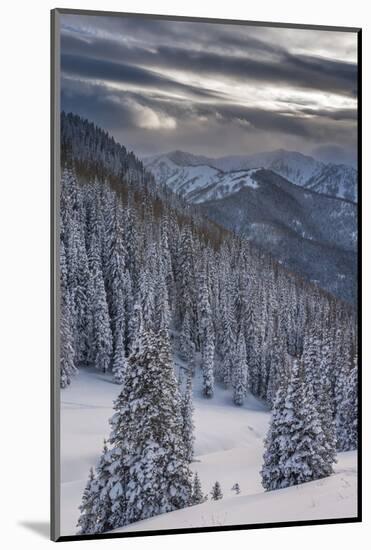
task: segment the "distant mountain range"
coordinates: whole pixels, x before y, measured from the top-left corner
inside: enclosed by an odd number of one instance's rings
[[[356,254],[357,234],[357,205],[352,201],[356,199],[357,173],[353,168],[343,165],[326,164],[298,153],[279,151],[246,157],[226,157],[219,159],[211,159],[178,151],[144,159],[145,167],[152,172],[158,184],[165,185],[189,202],[198,204],[207,217],[222,226],[250,240],[277,259],[284,266],[346,301],[354,303],[356,299],[357,258]]]
[[[237,181],[232,174],[232,185],[228,174],[238,171],[237,178],[243,178],[243,171],[260,168],[268,169],[284,177],[295,184],[320,193],[357,202],[357,170],[350,166],[342,164],[325,163],[297,152],[281,150],[244,156],[228,156],[215,159],[203,156],[198,156],[180,151],[173,151],[169,153],[146,158],[143,163],[155,176],[157,181],[165,183],[188,200],[195,202],[219,198],[237,190]],[[218,190],[214,197],[210,197],[211,188],[203,197],[202,188],[208,187],[212,183],[217,184]]]

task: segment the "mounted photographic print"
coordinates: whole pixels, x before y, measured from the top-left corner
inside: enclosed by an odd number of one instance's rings
[[[58,541],[203,531],[360,521],[360,453],[358,400],[360,393],[359,285],[360,115],[360,85],[361,33],[360,29],[57,9],[52,12],[52,536]]]

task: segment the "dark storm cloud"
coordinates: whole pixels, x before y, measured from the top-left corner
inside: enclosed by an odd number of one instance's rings
[[[244,152],[247,148],[253,152],[278,146],[294,146],[306,151],[327,142],[349,149],[355,149],[357,72],[353,42],[349,36],[334,34],[330,38],[323,32],[276,29],[128,18],[63,16],[61,34],[62,108],[76,112],[93,120],[139,151],[151,152],[151,149],[186,148],[214,155]]]
[[[283,50],[276,41],[264,40],[251,33],[246,33],[244,26],[217,25],[210,23],[198,22],[184,22],[170,21],[163,19],[149,19],[133,17],[112,18],[108,17],[84,17],[74,16],[69,19],[67,15],[64,19],[63,30],[87,39],[92,39],[104,35],[104,40],[116,42],[126,37],[134,38],[137,43],[141,42],[147,44],[165,44],[182,45],[196,44],[206,48],[210,46],[214,48],[220,44],[222,51],[236,50],[269,52],[271,54]],[[264,36],[266,29],[262,28],[259,31],[259,36]]]
[[[89,57],[94,56],[108,64],[113,61],[122,60],[131,63],[144,64],[149,67],[183,70],[192,73],[202,73],[230,79],[260,81],[272,84],[282,84],[352,96],[356,95],[357,69],[356,64],[304,55],[298,55],[294,56],[281,48],[274,48],[259,41],[259,48],[253,39],[251,50],[271,54],[271,59],[256,59],[238,54],[223,54],[189,48],[158,45],[151,49],[140,47],[133,47],[129,44],[116,42],[110,39],[94,38],[88,42],[73,36],[65,36],[62,40],[62,49],[66,51],[83,53]],[[241,45],[241,41],[233,41]],[[247,44],[250,53],[250,48]]]
[[[111,131],[121,127],[128,129],[132,129],[136,127],[136,122],[133,110],[124,102],[117,103],[111,95],[107,93],[107,89],[102,86],[93,85],[73,86],[71,87],[65,83],[62,88],[61,99],[62,110],[69,112],[75,112],[95,122],[102,127]]]
[[[79,77],[118,83],[138,85],[142,87],[162,89],[173,92],[187,93],[191,95],[206,97],[217,97],[221,95],[213,91],[179,83],[174,80],[166,78],[152,71],[136,66],[94,58],[68,54],[61,54],[61,65],[62,73]]]

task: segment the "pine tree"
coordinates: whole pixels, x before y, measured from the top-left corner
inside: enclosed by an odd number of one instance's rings
[[[335,422],[336,422],[336,427],[337,449],[340,451],[349,451],[357,448],[358,430],[358,387],[357,364],[357,355],[353,361],[353,365],[349,369],[349,365],[344,366],[338,376],[336,398],[337,396],[337,406]]]
[[[64,243],[61,240],[60,247],[60,266],[61,282],[60,286],[61,290],[61,305],[60,320],[60,384],[61,388],[66,388],[71,382],[71,378],[78,372],[75,363],[75,354],[73,332],[71,309],[71,304],[67,280],[67,270]]]
[[[86,366],[88,362],[90,328],[91,324],[90,297],[90,274],[86,247],[84,219],[84,211],[82,197],[82,192],[77,183],[76,178],[72,171],[64,170],[62,174],[61,188],[61,217],[63,233],[61,235],[65,248],[68,278],[67,282],[70,302],[70,309],[74,334],[75,366]]]
[[[110,320],[106,294],[101,267],[101,262],[97,251],[97,247],[94,236],[89,256],[89,261],[91,268],[91,287],[92,289],[90,301],[91,301],[90,309],[92,313],[92,335],[91,350],[92,360],[95,367],[105,373],[110,368],[112,349],[112,334],[110,324]]]
[[[266,399],[268,404],[272,409],[273,407],[276,395],[278,389],[281,385],[282,381],[287,375],[287,371],[286,356],[283,348],[278,341],[278,337],[276,335],[273,339],[273,342],[271,352],[270,368],[268,382],[267,386]]]
[[[164,273],[164,267],[161,262],[160,262],[156,285],[155,306],[154,314],[155,316],[155,330],[158,331],[165,330],[168,334],[170,330],[171,320],[171,314],[169,306],[168,293]]]
[[[200,347],[201,351],[206,347],[208,334],[207,334],[210,329],[211,320],[212,314],[210,303],[209,291],[207,281],[207,277],[206,270],[204,266],[200,267],[199,281],[198,304],[198,319],[199,331],[198,338],[200,343]]]
[[[96,533],[95,528],[96,517],[94,511],[94,505],[96,497],[96,485],[94,472],[93,468],[90,468],[89,478],[82,497],[82,502],[79,508],[81,514],[78,520],[77,526],[78,530],[77,534],[81,535],[86,534],[92,534]]]
[[[114,381],[118,384],[123,384],[125,375],[127,368],[127,362],[126,360],[122,334],[118,334],[118,337],[116,341],[116,347],[113,358],[112,371]]]
[[[93,511],[95,515],[95,533],[102,533],[113,528],[114,523],[112,521],[111,516],[114,503],[111,497],[111,490],[116,484],[115,478],[112,474],[111,467],[113,461],[110,450],[108,449],[107,440],[104,441],[103,450],[96,471],[96,497],[94,503]]]
[[[224,497],[223,496],[220,484],[217,480],[214,485],[210,494],[211,494],[211,499],[215,501],[220,500]]]
[[[192,231],[189,226],[186,226],[180,236],[178,260],[177,278],[178,284],[178,316],[182,321],[187,312],[190,320],[191,331],[194,331],[196,322],[194,288],[195,290],[194,262],[195,258]]]
[[[182,435],[182,422],[180,412],[180,397],[172,364],[169,343],[165,331],[155,334],[149,331],[142,333],[141,342],[130,357],[124,386],[114,405],[116,412],[111,420],[112,430],[110,439],[113,461],[111,468],[111,474],[123,489],[125,499],[128,504],[124,518],[115,520],[115,527],[188,506],[191,500],[191,476]]]
[[[203,503],[208,498],[204,494],[203,495],[201,483],[197,471],[194,475],[193,481],[192,494],[192,505],[195,505]]]
[[[239,406],[243,405],[244,399],[247,389],[247,373],[246,352],[245,339],[241,331],[238,339],[233,374],[233,400],[235,404]]]
[[[123,244],[122,223],[122,207],[117,196],[114,195],[110,209],[110,223],[107,228],[106,237],[107,237],[106,244],[107,255],[106,262],[106,285],[108,301],[108,305],[111,322],[112,340],[112,346],[114,352],[119,338],[124,338],[126,322],[125,317],[125,306],[126,286],[127,280],[125,266],[125,252]],[[124,341],[124,347],[127,342]]]
[[[186,457],[189,463],[191,463],[193,459],[194,455],[194,442],[195,438],[194,433],[194,425],[193,418],[194,408],[193,404],[192,383],[192,373],[190,368],[187,373],[186,387],[181,399],[182,427],[182,432],[185,449]]]
[[[212,398],[214,394],[214,337],[211,325],[205,332],[205,338],[203,346],[202,359],[203,387],[203,395],[208,398]]]
[[[181,333],[179,339],[179,351],[182,358],[187,364],[187,368],[193,377],[195,373],[195,347],[194,343],[191,338],[191,333],[189,320],[189,316],[190,315],[186,314],[183,321]]]
[[[311,330],[309,334],[304,339],[304,347],[302,356],[302,360],[307,381],[307,383],[311,385],[313,389],[316,398],[318,393],[317,386],[319,379],[319,375],[317,367],[319,363],[319,351],[320,353],[319,345],[313,330]]]
[[[324,440],[324,451],[325,463],[327,466],[327,475],[331,475],[333,472],[333,464],[337,462],[336,457],[336,431],[333,407],[331,403],[331,384],[329,380],[324,379],[319,387],[317,384],[318,392],[317,402],[316,404],[322,429],[325,437]]]
[[[186,313],[183,320],[181,332],[179,342],[179,349],[181,357],[184,361],[188,361],[190,356],[191,348],[191,334],[189,318],[189,314]]]
[[[140,303],[144,328],[148,330],[155,330],[155,296],[153,282],[153,276],[151,276],[149,271],[143,271],[141,275],[140,282]]]
[[[221,341],[220,345],[221,349],[221,380],[227,388],[230,386],[231,381],[233,381],[233,371],[236,354],[236,341],[234,329],[235,323],[232,315],[231,308],[227,302],[227,297],[224,292],[222,298],[221,329]]]
[[[67,304],[62,301],[61,307],[60,326],[60,384],[61,388],[66,388],[71,383],[71,379],[78,371],[75,365],[75,360],[74,341],[71,326],[71,318],[69,309]]]
[[[311,387],[305,387],[305,379],[303,370],[298,360],[294,359],[292,364],[290,380],[288,386],[279,390],[274,406],[271,423],[265,445],[264,462],[262,472],[262,485],[268,490],[283,488],[328,476],[331,469],[331,463],[326,447],[325,436],[315,404],[314,396]]]
[[[82,503],[80,507],[81,514],[78,521],[79,530],[78,534],[95,534],[104,532],[112,528],[110,520],[111,512],[111,499],[109,494],[112,485],[112,477],[110,472],[111,458],[106,441],[104,441],[103,451],[98,464],[95,479],[91,468],[89,479],[82,498]]]
[[[263,487],[268,490],[277,489],[281,487],[284,482],[284,473],[283,468],[284,466],[282,458],[284,450],[284,446],[285,428],[287,429],[284,421],[287,387],[281,386],[278,390],[275,397],[270,424],[265,443],[265,450],[263,458],[263,467],[261,473]]]
[[[131,330],[132,326],[131,324],[134,313],[134,293],[132,281],[132,277],[129,271],[127,269],[124,274],[124,285],[125,289],[124,304],[124,329],[123,344],[126,355],[129,355],[132,343],[132,335]]]
[[[348,448],[352,450],[357,449],[358,445],[358,376],[358,358],[357,353],[354,357],[353,366],[350,373],[347,400],[349,404],[348,411]]]

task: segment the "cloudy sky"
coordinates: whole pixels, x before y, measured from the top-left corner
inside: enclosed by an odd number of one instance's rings
[[[153,154],[177,149],[213,156],[232,154],[246,154],[282,148],[316,153],[331,160],[341,152],[349,163],[354,158],[356,150],[357,38],[355,33],[287,29],[121,17],[61,15],[61,109],[74,112],[90,119],[110,132],[119,141],[139,155]]]

